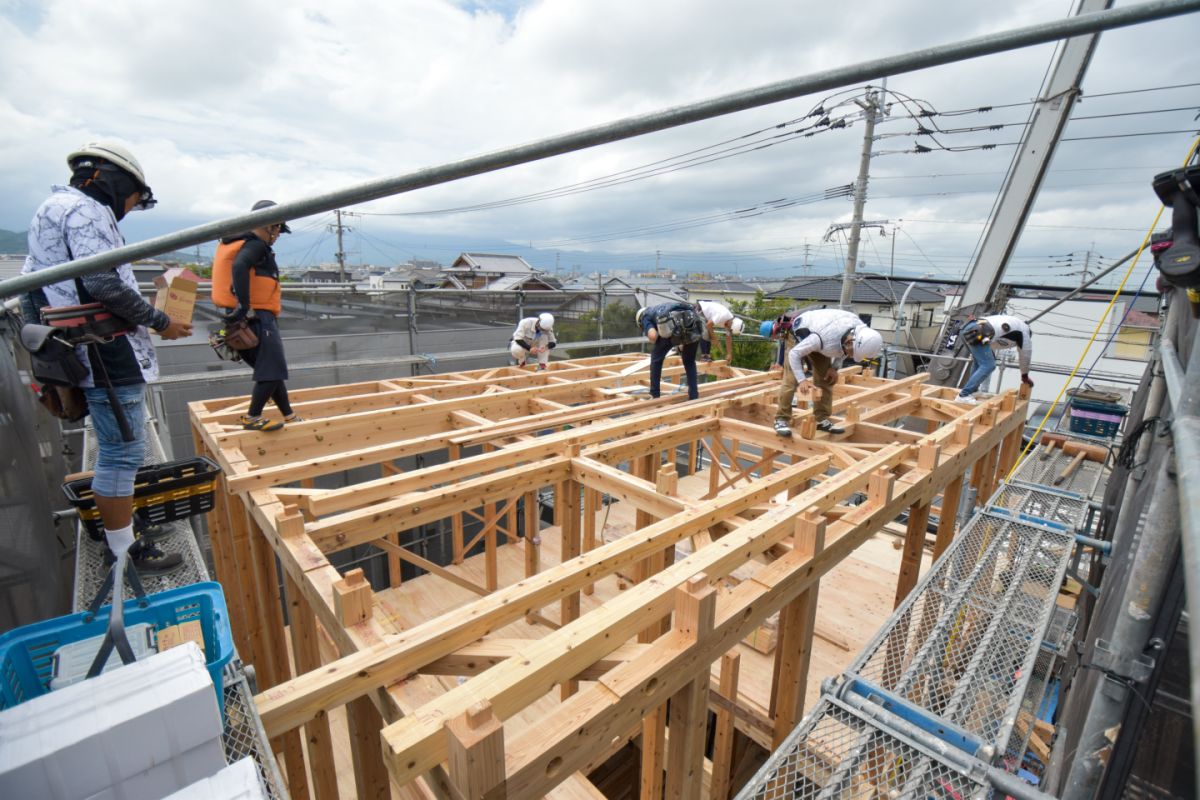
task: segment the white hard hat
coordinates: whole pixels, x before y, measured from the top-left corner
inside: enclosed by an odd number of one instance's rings
[[[641,327],[643,318],[646,312],[646,307],[640,307],[637,311],[635,315],[635,324]]]
[[[854,333],[853,355],[854,359],[859,361],[875,359],[881,353],[883,345],[882,337],[878,332],[866,325],[857,328]]]
[[[548,313],[542,313],[538,315],[538,323],[541,329],[546,330],[552,330],[554,325],[554,317]]]
[[[744,321],[740,318],[735,317],[732,321],[732,333],[736,335],[742,334],[744,327]]]
[[[111,142],[89,142],[67,155],[68,166],[74,168],[76,160],[90,156],[101,158],[123,169],[135,178],[144,187],[148,185],[143,171],[138,161],[128,149],[119,144]]]

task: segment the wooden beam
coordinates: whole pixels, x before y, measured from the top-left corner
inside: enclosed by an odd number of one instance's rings
[[[361,800],[391,800],[391,791],[388,773],[381,752],[379,742],[380,731],[383,725],[382,718],[370,699],[364,696],[351,701],[346,707],[347,723],[349,731],[352,762],[357,790],[357,797]]]
[[[819,582],[810,587],[781,610],[779,617],[779,636],[775,651],[771,708],[774,719],[773,746],[778,747],[803,716],[818,601]],[[826,525],[824,518],[814,514],[805,514],[796,519],[793,540],[793,552],[811,559],[824,548]]]
[[[304,731],[315,800],[338,800],[338,791],[334,755],[328,715],[322,710],[304,725]],[[316,618],[293,580],[289,577],[285,583],[289,614],[292,650],[298,673],[304,673],[319,669],[322,663],[319,646],[319,634]]]

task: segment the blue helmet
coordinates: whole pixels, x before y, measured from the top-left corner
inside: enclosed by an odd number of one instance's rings
[[[760,336],[764,338],[770,338],[773,333],[775,322],[768,320],[761,323],[759,331]]]

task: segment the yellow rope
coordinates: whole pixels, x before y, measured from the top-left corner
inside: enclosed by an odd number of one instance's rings
[[[1159,209],[1133,260],[1096,325],[1095,329],[1066,381],[1044,416],[1030,441],[1025,446],[1005,479],[1007,481],[1012,479],[1027,457],[1029,451],[1036,443],[1047,421],[1051,416],[1089,352],[1116,301],[1139,261],[1141,256],[1160,220],[1164,207],[1160,205]],[[1182,164],[1186,166],[1191,160],[1200,145],[1200,137],[1196,138]]]

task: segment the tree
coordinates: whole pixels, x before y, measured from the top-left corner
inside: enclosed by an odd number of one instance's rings
[[[789,298],[766,298],[764,292],[758,290],[753,300],[747,301],[731,300],[728,305],[734,314],[747,320],[744,336],[735,338],[731,366],[760,370],[767,370],[774,361],[777,346],[775,342],[757,337],[759,322],[766,320],[773,320],[794,306],[794,301]],[[724,337],[718,330],[714,332],[714,358],[724,358]],[[752,338],[745,338],[748,333]]]

